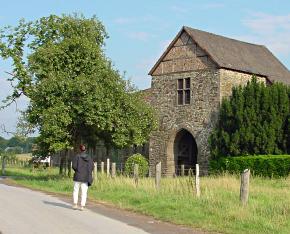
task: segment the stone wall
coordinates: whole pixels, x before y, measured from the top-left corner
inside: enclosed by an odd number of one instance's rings
[[[156,162],[162,161],[162,174],[171,176],[175,173],[176,161],[174,157],[174,141],[179,131],[186,130],[193,136],[197,145],[197,163],[200,164],[201,173],[207,174],[208,162],[210,154],[208,139],[217,119],[219,106],[223,97],[227,97],[231,95],[233,86],[240,85],[244,85],[253,78],[250,74],[224,69],[219,69],[206,52],[194,42],[190,36],[184,31],[173,43],[173,45],[166,52],[151,72],[152,76],[151,93],[150,103],[155,108],[158,115],[159,123],[159,128],[151,134],[149,145],[149,156],[150,170],[152,175],[154,174]],[[178,105],[177,101],[178,95],[177,89],[178,79],[183,79],[190,78],[190,87],[191,91],[190,104]],[[266,82],[266,77],[256,76],[262,82]]]
[[[149,146],[149,159],[151,174],[154,174],[154,168],[156,163],[162,161],[162,171],[163,175],[172,176],[175,171],[173,145],[174,140],[176,135],[180,130],[184,129],[191,133],[197,144],[198,150],[197,161],[206,174],[207,170],[209,156],[208,137],[217,117],[217,112],[219,105],[219,72],[215,69],[206,69],[202,70],[170,74],[152,77],[152,85],[151,89],[152,95],[152,104],[155,108],[158,114],[159,124],[159,129],[151,134]],[[177,80],[181,78],[187,78],[190,77],[191,85],[191,103],[187,105],[177,105]]]
[[[254,75],[245,73],[223,69],[219,69],[220,77],[220,101],[221,101],[223,97],[228,97],[230,96],[232,92],[232,88],[235,86],[242,85],[246,85],[248,81],[250,81]],[[266,83],[266,78],[261,76],[256,76],[258,81],[265,83]]]

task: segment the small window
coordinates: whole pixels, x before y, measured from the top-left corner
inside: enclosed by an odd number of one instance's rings
[[[178,105],[183,105],[183,90],[179,90],[178,93]]]
[[[190,104],[190,90],[185,90],[185,104]]]
[[[190,89],[190,78],[186,78],[185,81],[185,89]]]
[[[182,79],[178,79],[177,82],[177,104],[179,105],[190,104],[191,95],[190,86],[190,78],[184,78]]]
[[[178,79],[178,90],[182,90],[183,88],[183,79]]]

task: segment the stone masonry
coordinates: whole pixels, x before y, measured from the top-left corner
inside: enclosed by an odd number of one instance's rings
[[[160,160],[162,163],[162,174],[166,176],[172,176],[176,173],[178,165],[178,155],[176,155],[176,137],[180,131],[188,132],[192,135],[197,147],[197,152],[192,156],[197,158],[195,162],[200,165],[201,174],[207,174],[210,154],[208,142],[208,138],[217,120],[219,106],[222,98],[230,95],[233,86],[238,85],[244,85],[251,79],[253,74],[219,67],[211,58],[211,56],[194,41],[187,32],[183,30],[179,34],[171,44],[168,49],[152,69],[150,73],[152,77],[151,88],[151,96],[150,103],[155,108],[159,122],[159,128],[151,134],[149,145],[149,162],[151,175],[155,174],[155,166]],[[178,104],[178,80],[190,78],[190,103],[182,105]],[[266,82],[266,77],[259,75],[256,77],[262,82]],[[195,164],[190,166],[194,168]]]

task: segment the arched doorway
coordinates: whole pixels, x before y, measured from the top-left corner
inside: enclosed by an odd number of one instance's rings
[[[191,133],[184,129],[181,129],[176,135],[174,142],[174,155],[175,167],[175,171],[177,175],[180,175],[180,171],[181,165],[184,165],[185,169],[185,173],[187,174],[189,169],[191,168],[191,169],[195,170],[195,165],[197,162],[197,153],[198,155],[197,145],[195,140]]]

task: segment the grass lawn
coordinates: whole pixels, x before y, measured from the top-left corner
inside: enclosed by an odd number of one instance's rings
[[[215,231],[223,233],[233,233],[237,234],[242,233],[269,233],[290,234],[290,178],[284,179],[268,179],[257,177],[251,177],[250,184],[250,196],[248,206],[244,207],[240,205],[239,200],[240,178],[232,175],[227,175],[216,177],[202,177],[200,182],[201,184],[201,198],[194,197],[193,182],[188,177],[179,178],[163,178],[161,184],[161,189],[156,191],[153,178],[148,178],[140,179],[138,187],[135,186],[132,178],[122,177],[118,177],[114,179],[103,176],[98,174],[98,179],[89,190],[89,199],[108,202],[118,207],[125,208],[153,216],[159,219],[202,229],[206,231]],[[16,183],[30,187],[63,194],[71,195],[73,187],[72,179],[59,177],[56,169],[30,171],[30,169],[11,168],[7,170],[7,174],[13,176]]]

